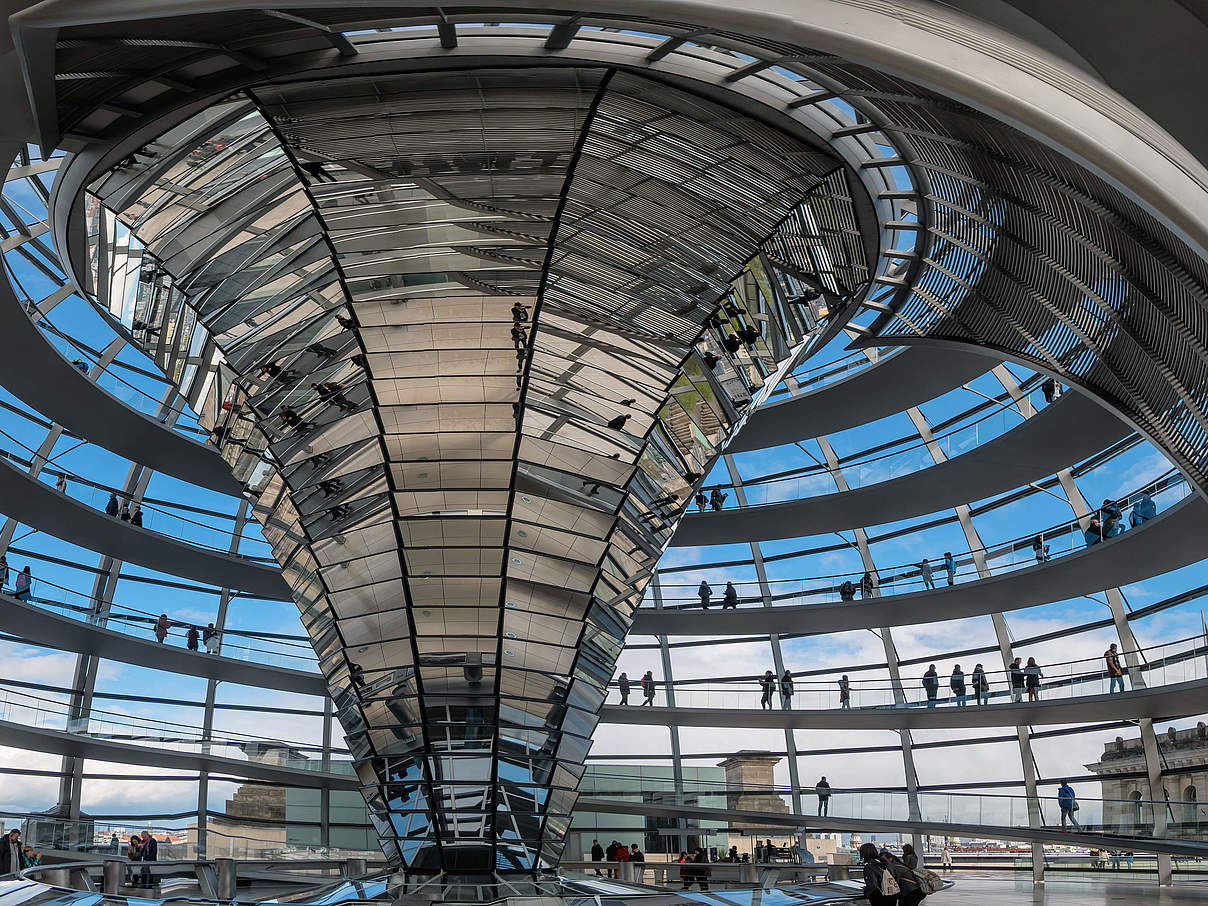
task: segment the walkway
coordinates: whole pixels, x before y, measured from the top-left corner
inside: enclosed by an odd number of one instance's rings
[[[729,508],[718,513],[689,514],[683,519],[670,544],[678,547],[774,540],[890,523],[983,499],[1027,485],[1096,454],[1133,432],[1118,417],[1083,394],[1071,392],[999,437],[944,462],[895,478],[845,491],[772,504]]]
[[[173,749],[137,745],[58,730],[39,728],[12,721],[0,721],[0,737],[6,746],[58,755],[96,760],[118,765],[134,765],[193,771],[207,771],[213,774],[269,781],[293,787],[359,790],[361,785],[355,774],[338,774]]]
[[[121,402],[77,369],[49,343],[18,302],[7,279],[0,279],[0,336],[4,336],[4,355],[0,357],[0,385],[36,410],[78,436],[134,462],[140,463],[158,472],[226,494],[239,495],[242,489],[215,448],[195,441]]]
[[[1182,500],[1142,526],[1075,553],[993,577],[937,589],[849,602],[742,608],[727,611],[690,609],[660,610],[643,606],[635,613],[630,635],[728,636],[779,633],[819,634],[857,629],[935,622],[1020,609],[1065,600],[1133,583],[1195,563],[1206,555],[1203,539],[1208,536],[1208,503],[1196,494]],[[943,582],[942,573],[937,569],[937,582]]]
[[[871,422],[903,411],[911,406],[930,400],[990,370],[999,360],[956,348],[911,346],[848,377],[805,394],[780,400],[754,410],[746,424],[726,450],[731,453],[771,447],[832,433]]]
[[[195,652],[98,626],[2,595],[0,599],[0,630],[27,641],[57,649],[90,655],[130,664],[237,684],[319,696],[328,695],[326,682],[322,674]]]
[[[782,710],[763,710],[759,708],[653,707],[606,705],[600,710],[600,722],[633,725],[723,728],[796,729],[934,729],[988,727],[1009,727],[1087,723],[1146,718],[1162,720],[1200,714],[1208,711],[1208,680],[1159,685],[1122,693],[1089,695],[1045,701],[959,707],[891,706],[848,709]]]
[[[701,807],[671,803],[659,804],[592,797],[580,797],[574,811],[582,813],[602,813],[667,818],[687,817],[716,823],[709,826],[727,827],[731,825],[776,826],[836,832],[880,833],[909,835],[913,833],[1035,842],[1194,856],[1202,858],[1208,857],[1208,844],[1200,842],[1083,832],[1067,832],[1055,827],[998,826],[930,821],[837,817]],[[675,793],[663,789],[660,794],[669,800]]]
[[[291,596],[279,567],[184,543],[162,534],[115,519],[42,483],[5,461],[0,461],[0,497],[4,511],[32,527],[89,550],[162,572],[271,599],[288,600]]]

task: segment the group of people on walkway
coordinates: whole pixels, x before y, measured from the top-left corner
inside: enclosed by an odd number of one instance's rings
[[[703,489],[699,491],[695,494],[694,500],[698,508],[698,512],[705,512],[707,508],[714,512],[720,512],[723,508],[724,502],[729,495],[717,488],[713,488],[707,497]]]
[[[961,707],[967,706],[968,694],[972,692],[978,705],[985,705],[989,703],[989,683],[983,665],[978,663],[967,679],[959,664],[955,665],[949,679],[949,684],[956,706]],[[926,697],[928,707],[935,707],[938,698],[940,679],[935,664],[931,664],[923,675],[922,684]]]
[[[130,837],[126,852],[127,859],[131,862],[151,863],[158,860],[158,842],[148,831],[144,830],[139,834],[135,834]],[[150,866],[145,863],[137,873],[131,868],[128,878],[128,886],[149,889],[155,886]]]
[[[736,609],[740,602],[739,596],[732,582],[727,581],[723,592],[722,605],[722,610],[729,609]],[[702,580],[697,591],[702,609],[708,610],[713,597],[714,591],[707,581]]]
[[[27,563],[16,575],[12,587],[12,597],[23,601],[28,600],[32,592],[32,575],[31,568]],[[9,587],[10,569],[5,555],[0,553],[0,593]]]
[[[640,686],[643,696],[642,706],[653,706],[654,699],[657,691],[657,684],[650,669],[640,678]],[[618,684],[620,695],[620,705],[625,706],[629,704],[629,697],[631,690],[631,682],[624,670],[618,677]]]
[[[120,503],[116,494],[112,492],[105,508],[105,513],[111,517],[117,518],[125,522],[129,522],[134,526],[143,526],[143,515],[140,507],[136,502],[132,510],[129,501]]]
[[[1118,502],[1106,498],[1097,511],[1092,515],[1087,528],[1083,534],[1087,546],[1092,546],[1122,533],[1125,529],[1122,509]],[[1142,491],[1136,497],[1132,504],[1128,525],[1134,528],[1157,516],[1156,504],[1146,492]]]
[[[199,650],[199,639],[204,645],[208,654],[218,654],[220,642],[220,632],[211,621],[204,630],[199,630],[197,626],[190,624],[178,624],[188,626],[186,634],[186,646],[188,650],[195,652]],[[157,640],[160,644],[164,643],[172,625],[166,613],[161,613],[154,626],[154,632]]]
[[[911,844],[903,844],[903,853],[900,858],[885,848],[878,849],[875,843],[864,843],[859,848],[858,853],[863,864],[864,894],[871,906],[887,906],[892,903],[901,906],[913,906],[925,899],[928,894],[929,878],[936,878],[931,883],[935,883],[939,880],[920,866],[918,855]]]
[[[761,708],[765,710],[771,710],[773,697],[778,687],[781,700],[781,706],[783,710],[791,710],[794,691],[794,683],[792,673],[786,668],[778,681],[772,670],[766,670],[759,683],[762,692],[761,703]]]

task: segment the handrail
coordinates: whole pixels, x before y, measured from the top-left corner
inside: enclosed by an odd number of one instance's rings
[[[101,615],[95,611],[96,600],[93,595],[74,590],[42,578],[34,578],[31,584],[31,593],[23,601],[45,608],[83,617],[82,622],[104,628],[111,628],[114,623],[136,629],[146,629],[146,639],[154,638],[154,628],[159,615],[122,604],[112,603],[108,612]],[[241,645],[230,641],[231,636],[272,642],[274,636],[245,630],[233,629],[217,629],[221,642],[221,652],[223,656],[249,661],[268,657],[285,659],[289,662],[278,665],[298,669],[317,665],[317,657],[308,637],[279,635],[274,638],[281,648]],[[184,642],[187,636],[186,627],[195,627],[200,633],[204,624],[170,618],[167,636]],[[55,589],[68,596],[75,596],[82,600],[81,605],[45,596],[44,588]],[[11,583],[0,586],[0,593],[12,594]],[[136,638],[142,637],[138,632],[123,633]],[[113,613],[116,608],[125,613]]]
[[[916,436],[900,438],[877,446],[896,448],[865,458],[863,453],[856,453],[842,460],[834,467],[824,463],[816,463],[798,468],[742,480],[742,489],[749,494],[754,490],[783,487],[786,483],[835,474],[841,474],[849,485],[863,484],[846,470],[877,465],[893,458],[922,451],[928,454],[924,468],[934,466],[929,450],[934,445],[951,445],[958,434],[974,429],[975,438],[972,449],[991,439],[981,440],[978,428],[994,418],[1006,418],[1009,413],[1017,416],[1023,424],[1027,419],[1016,409],[1006,406],[990,407],[987,412],[976,419],[954,426],[950,431],[936,435],[930,442]],[[702,486],[699,492],[707,494],[714,490],[722,491],[733,490],[737,485],[729,482]],[[949,449],[945,453],[951,458],[962,452]],[[886,475],[876,475],[873,483],[886,480]],[[972,411],[986,406],[984,401]],[[743,508],[723,505],[723,509]],[[747,503],[742,506],[767,505]]]
[[[50,728],[85,736],[113,739],[120,738],[119,733],[73,728],[74,724],[109,724],[118,729],[130,731],[144,730],[164,734],[179,734],[175,736],[148,737],[144,734],[136,737],[139,742],[167,742],[177,745],[184,743],[212,746],[239,747],[253,745],[276,749],[288,748],[300,751],[324,751],[323,745],[229,731],[212,731],[207,733],[192,725],[171,721],[158,720],[101,709],[93,708],[85,721],[72,717],[69,702],[35,695],[0,686],[0,719],[13,720],[9,713],[10,708],[21,713],[21,722],[29,726],[44,726],[46,720],[52,718],[64,726]],[[348,750],[333,748],[327,751],[334,755],[348,755]]]
[[[142,528],[168,536],[202,549],[216,551],[253,562],[276,563],[271,556],[252,556],[230,552],[231,543],[236,539],[236,532],[195,520],[144,501],[135,501],[121,489],[108,487],[59,467],[49,465],[40,470],[40,475],[60,477],[82,487],[92,488],[93,492],[80,495],[67,495],[100,513],[104,513],[104,504],[98,504],[97,495],[111,494],[138,504],[143,513],[170,520],[188,527],[217,535],[221,540],[214,543],[189,538],[157,529],[153,521],[143,523]],[[33,459],[25,459],[8,450],[0,451],[0,456],[27,468],[32,465],[38,456],[37,452],[1,428],[0,435],[30,454]],[[271,552],[271,547],[267,541],[254,535],[239,533],[239,541],[262,546]]]
[[[1071,535],[1069,554],[1086,547],[1079,519],[1073,519],[1034,532],[953,555],[956,567],[952,584],[960,583],[964,577],[973,582],[983,578],[976,565],[975,554],[982,554],[988,561],[1024,552],[1029,558],[1024,562],[1007,564],[1006,569],[1021,568],[1057,559],[1051,547],[1064,535]],[[817,580],[837,580],[830,584],[771,594],[767,600],[778,601],[830,595],[829,600],[835,600],[840,593],[841,580],[852,580],[856,595],[860,593],[860,575],[851,572],[792,579],[767,579],[766,586],[783,586]],[[893,595],[904,594],[927,587],[920,566],[920,560],[910,563],[880,567],[872,573],[876,595],[884,598],[886,588],[894,587]],[[1172,469],[1116,501],[1122,511],[1128,510],[1143,492],[1154,498],[1176,489],[1182,492],[1176,500],[1166,502],[1166,510],[1192,492],[1184,477],[1176,470]],[[682,596],[666,595],[668,589],[698,589],[699,583],[660,583],[659,589],[664,601],[661,610],[700,610],[699,599],[695,593]],[[762,584],[758,579],[733,582],[736,589],[753,588],[760,597],[754,598],[740,596],[739,606],[755,604],[763,607]],[[934,585],[948,582],[942,556],[936,555],[934,560],[928,557]],[[1037,538],[1049,548],[1045,560],[1038,560],[1033,545]],[[722,607],[722,600],[719,589],[713,588],[712,607]],[[654,609],[649,600],[653,591],[648,591],[642,608]],[[1126,518],[1119,523],[1122,531],[1129,531]],[[692,605],[667,602],[698,601]],[[702,566],[702,573],[717,567]],[[1144,523],[1130,530],[1145,528]]]
[[[781,692],[781,677],[773,674],[770,695],[765,696],[759,677],[744,677],[725,681],[719,686],[719,680],[678,680],[668,684],[655,679],[655,698],[669,702],[673,693],[676,708],[758,708],[761,704],[775,711],[792,706],[796,711],[823,709],[877,710],[928,707],[965,707],[979,704],[978,692],[973,685],[973,669],[964,670],[959,694],[951,687],[951,674],[937,672],[933,697],[929,695],[922,675],[896,686],[887,680],[848,680],[848,694],[845,701],[837,675],[827,680],[804,680],[794,677],[791,699],[787,704]],[[1122,694],[1126,678],[1162,677],[1152,688],[1208,679],[1208,640],[1202,635],[1134,651],[1118,652],[1118,662],[1123,673],[1118,682]],[[1036,666],[1036,699],[1050,700],[1055,693],[1063,699],[1110,693],[1114,687],[1103,655],[1093,658]],[[983,670],[987,688],[983,695],[986,705],[993,701],[1019,703],[1025,694],[1029,668],[1021,665],[1018,685],[1013,687],[1009,670]],[[630,679],[630,706],[637,706],[643,697],[638,678]],[[1146,661],[1132,671],[1126,663],[1126,655],[1139,654]],[[1193,641],[1200,643],[1189,649],[1165,653],[1161,650]],[[1098,663],[1100,669],[1081,669]],[[615,689],[619,684],[614,680],[608,685]],[[1135,684],[1132,692],[1142,691]]]

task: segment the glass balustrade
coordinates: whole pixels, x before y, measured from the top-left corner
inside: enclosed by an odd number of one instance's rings
[[[1119,655],[1119,664],[1126,670],[1125,689],[1132,690],[1208,680],[1208,638],[1204,634]],[[921,674],[903,678],[903,687],[897,694],[888,679],[849,681],[851,709],[945,708],[978,706],[973,686],[973,660],[963,674],[965,693],[963,698],[951,688],[951,673],[936,676],[937,692],[934,699],[929,698]],[[764,693],[756,678],[720,684],[715,681],[702,681],[699,686],[681,680],[670,689],[658,682],[654,705],[668,707],[673,696],[676,708],[761,710]],[[1111,693],[1111,682],[1103,656],[1041,666],[1035,701],[1055,701]],[[794,678],[791,710],[807,711],[843,708],[837,676],[826,680]],[[989,689],[984,698],[988,706],[1033,700],[1024,688],[1016,697],[1008,671],[992,669],[984,672]],[[778,677],[770,699],[771,710],[783,710],[784,704]],[[643,697],[637,680],[631,681],[629,705],[640,706]],[[619,701],[619,689],[608,701]],[[1137,662],[1135,669],[1127,669],[1128,662]]]
[[[976,553],[984,557],[985,569],[979,570],[972,552],[956,552],[952,585],[1002,575],[1085,550],[1088,546],[1086,536],[1078,521],[1072,520],[1059,526],[1041,527],[1038,531],[980,549]],[[767,584],[770,594],[768,603],[774,606],[787,606],[834,603],[863,598],[860,574],[840,573],[796,579],[772,579]],[[932,576],[930,584],[926,581],[917,562],[884,567],[877,571],[872,596],[880,597],[912,593],[949,585],[941,551],[929,560]],[[1147,529],[1145,524],[1129,527],[1129,509],[1143,491],[1148,493],[1160,514],[1174,506],[1191,494],[1191,489],[1179,473],[1172,471],[1117,502],[1125,515],[1120,524],[1122,533]],[[696,609],[700,607],[699,582],[691,583],[659,583],[663,609]],[[751,581],[733,583],[738,596],[738,607],[764,607],[760,583]],[[724,580],[709,579],[712,592],[710,607],[720,609],[723,604]],[[852,599],[844,598],[842,588],[844,581],[852,582]],[[648,592],[644,607],[653,606],[653,592]],[[1044,551],[1042,561],[1036,547],[1038,541]],[[715,569],[706,564],[698,567],[703,572]]]

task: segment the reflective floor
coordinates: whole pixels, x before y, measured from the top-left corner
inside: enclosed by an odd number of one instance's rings
[[[1029,877],[1020,877],[1016,879],[963,877],[958,876],[954,888],[927,898],[926,902],[941,906],[956,906],[966,904],[970,906],[1023,906],[1027,904],[1043,904],[1047,906],[1122,906],[1200,902],[1208,903],[1208,882],[1187,881],[1178,883],[1173,888],[1159,889],[1154,881],[1143,882],[1099,881],[1092,880],[1048,881],[1043,886],[1034,888]]]

